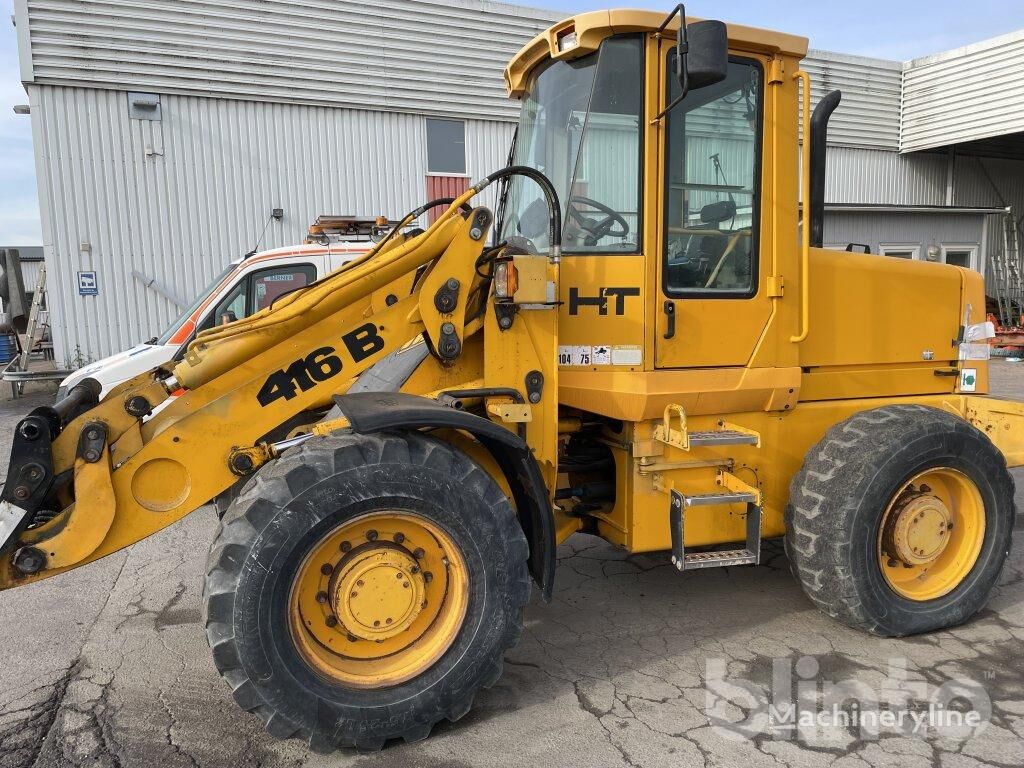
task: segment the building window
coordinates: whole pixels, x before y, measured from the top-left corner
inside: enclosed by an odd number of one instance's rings
[[[972,244],[966,245],[954,244],[943,244],[942,249],[943,260],[945,263],[970,269],[978,269],[976,258],[978,247]]]
[[[465,125],[464,121],[427,118],[426,122],[427,142],[427,173],[444,174],[466,174]]]
[[[881,244],[879,247],[880,254],[891,257],[912,260],[916,260],[920,258],[920,246],[917,244],[910,245],[902,244]]]

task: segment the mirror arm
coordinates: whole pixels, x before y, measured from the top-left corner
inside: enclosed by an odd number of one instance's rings
[[[658,122],[685,98],[689,90],[689,79],[686,64],[686,56],[688,52],[688,41],[686,27],[685,5],[680,3],[669,14],[655,32],[655,36],[659,38],[673,18],[678,15],[680,20],[680,27],[677,37],[676,75],[681,87],[681,93],[651,120],[651,124]]]

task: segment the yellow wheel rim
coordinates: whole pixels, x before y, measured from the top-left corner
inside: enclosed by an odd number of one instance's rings
[[[468,602],[468,574],[463,556],[449,535],[438,525],[419,515],[396,511],[367,514],[339,525],[316,543],[299,568],[293,582],[289,600],[289,627],[292,640],[307,664],[334,683],[357,688],[384,688],[409,680],[432,666],[454,642],[462,625]]]
[[[963,473],[952,468],[940,467],[921,472],[904,484],[890,502],[883,516],[877,543],[880,566],[887,583],[899,596],[916,601],[933,600],[954,590],[972,570],[981,551],[985,530],[985,511],[983,501],[975,483]]]

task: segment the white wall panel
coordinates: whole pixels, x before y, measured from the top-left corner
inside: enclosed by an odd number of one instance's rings
[[[35,83],[212,95],[223,97],[479,117],[514,117],[518,108],[506,99],[501,71],[511,56],[528,40],[565,14],[479,0],[193,0],[15,0],[20,5],[27,4],[32,75]]]
[[[261,247],[272,248],[302,241],[309,224],[320,214],[387,215],[395,218],[424,202],[426,173],[425,118],[420,115],[166,95],[162,97],[160,122],[129,119],[125,92],[55,86],[30,86],[40,194],[58,361],[72,355],[77,344],[86,357],[97,358],[157,334],[177,313],[177,306],[131,277],[133,269],[160,280],[182,297],[193,297],[223,265],[254,247],[273,207],[284,208],[284,220],[269,222]],[[505,164],[512,126],[502,121],[468,120],[466,126],[468,171],[476,179]],[[100,297],[78,296],[76,284],[78,270],[97,270]]]
[[[859,147],[894,149],[899,147],[899,116],[902,66],[900,62],[868,58],[811,49],[801,65],[811,78],[812,109],[830,91],[838,89],[843,93],[841,104],[833,114],[829,124],[829,144]]]
[[[1024,29],[963,48],[907,62],[905,70],[902,107],[901,150],[907,152],[1024,131]]]
[[[856,203],[898,205],[943,205],[945,201],[948,161],[946,155],[930,154],[902,156],[894,150],[874,150],[841,146],[837,147],[830,146],[827,155],[826,201],[837,203]]]

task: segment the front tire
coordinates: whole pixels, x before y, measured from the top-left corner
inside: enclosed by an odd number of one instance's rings
[[[984,434],[963,419],[935,408],[900,404],[861,412],[831,428],[806,456],[802,469],[793,477],[785,515],[787,552],[793,570],[809,598],[826,614],[850,626],[883,636],[904,636],[954,626],[965,622],[985,605],[1009,552],[1014,518],[1014,484],[1001,453]]]
[[[377,750],[389,739],[419,740],[441,719],[457,720],[467,712],[477,691],[494,683],[501,674],[503,652],[517,644],[529,591],[528,546],[510,504],[492,478],[475,462],[443,442],[415,433],[402,435],[342,435],[311,439],[259,472],[229,507],[211,551],[204,591],[207,634],[217,667],[243,708],[260,716],[272,736],[302,738],[314,751],[329,752],[338,747]]]

